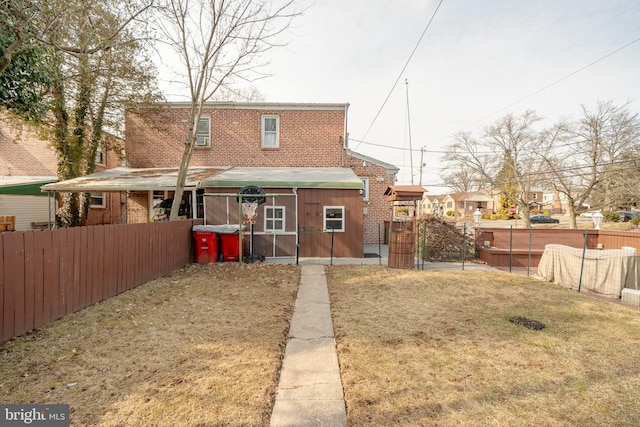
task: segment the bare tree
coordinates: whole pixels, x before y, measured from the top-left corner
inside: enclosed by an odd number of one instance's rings
[[[528,111],[517,117],[509,114],[485,128],[481,138],[477,139],[466,133],[456,134],[454,143],[449,147],[449,153],[444,157],[447,162],[460,168],[466,168],[481,177],[494,189],[499,189],[510,202],[518,207],[523,219],[525,226],[529,227],[529,195],[531,191],[542,186],[547,172],[546,164],[539,155],[540,147],[552,144],[547,140],[555,138],[554,132],[536,130],[535,125],[541,120],[533,111]]]
[[[611,100],[606,102],[599,102],[594,110],[588,110],[583,106],[583,117],[580,123],[580,131],[579,135],[591,144],[598,144],[601,150],[601,163],[598,168],[602,176],[599,183],[594,188],[594,198],[597,203],[606,208],[613,210],[622,206],[627,206],[638,198],[638,173],[637,153],[640,143],[640,127],[638,114],[631,114],[628,109],[628,103],[620,106],[615,105]]]
[[[294,1],[290,0],[278,5],[274,2],[265,0],[204,0],[197,2],[191,2],[187,0],[166,0],[161,28],[166,42],[180,58],[188,88],[190,101],[189,124],[180,165],[170,219],[177,220],[189,165],[195,145],[198,126],[205,104],[212,99],[220,89],[238,80],[250,80],[259,76],[260,67],[267,64],[260,62],[262,54],[277,46],[282,45],[281,35],[288,27],[292,19],[300,13],[294,9]]]
[[[441,176],[441,178],[452,191],[458,193],[462,193],[474,191],[482,189],[486,186],[482,177],[477,174],[470,168],[466,165],[457,165],[454,167],[445,169]]]
[[[619,205],[629,205],[638,198],[638,166],[635,154],[640,143],[638,121],[638,115],[629,114],[628,104],[617,106],[609,101],[599,103],[591,110],[582,105],[583,115],[576,123],[571,124],[561,123],[555,127],[564,136],[557,138],[565,143],[546,147],[546,153],[543,157],[547,163],[554,188],[566,197],[571,228],[577,228],[576,209],[590,202],[592,207],[608,208],[612,209]]]

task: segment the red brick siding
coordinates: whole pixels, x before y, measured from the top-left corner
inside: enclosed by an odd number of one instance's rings
[[[363,161],[352,157],[347,157],[347,163],[352,166],[352,170],[360,177],[368,177],[369,185],[369,200],[364,202],[364,207],[367,208],[367,213],[364,217],[364,244],[377,244],[379,239],[384,243],[384,221],[389,221],[391,217],[391,202],[388,202],[384,193],[389,186],[394,184],[393,177],[388,176],[386,168],[369,163],[363,167]]]
[[[0,175],[11,176],[57,176],[57,156],[49,141],[40,138],[38,134],[27,124],[18,125],[11,122],[0,121]],[[114,224],[120,222],[120,197],[118,193],[107,194],[105,196],[105,208],[90,208],[88,216],[88,225],[105,224]],[[119,166],[121,162],[119,154],[113,150],[107,152],[106,165],[96,165],[96,171],[102,170]]]
[[[41,139],[35,132],[25,125],[19,126],[0,120],[0,175],[5,176],[53,176],[57,175],[57,162],[55,154],[48,141]]]
[[[149,206],[148,192],[142,191],[133,191],[129,193],[127,204],[127,209],[128,223],[142,223],[149,222],[149,217],[148,204]]]
[[[346,156],[342,147],[345,130],[345,110],[295,110],[266,110],[223,107],[214,109],[206,109],[203,114],[211,116],[211,146],[206,148],[196,147],[191,162],[191,166],[233,166],[248,167],[252,166],[273,167],[351,167],[358,176],[369,178],[369,201],[364,204],[368,211],[364,218],[364,243],[378,243],[378,225],[384,239],[384,221],[389,221],[391,204],[385,200],[384,191],[394,182],[385,168],[369,163],[365,167],[362,160]],[[171,108],[132,110],[126,111],[126,129],[125,138],[128,164],[132,167],[174,167],[179,165],[188,130],[188,108]],[[261,119],[263,115],[279,115],[280,136],[278,149],[262,149],[261,144]],[[130,223],[139,208],[133,208],[130,200]],[[146,213],[146,199],[143,206]]]
[[[218,108],[204,110],[204,114],[211,116],[211,147],[196,147],[191,160],[191,166],[214,166],[313,167],[336,167],[342,164],[342,138],[344,134],[345,110],[265,110]],[[178,108],[167,108],[160,110],[148,110],[128,111],[126,115],[126,148],[129,165],[133,167],[174,167],[179,164],[188,131],[188,109]],[[263,115],[278,115],[280,125],[279,148],[263,150],[261,138],[261,119]]]

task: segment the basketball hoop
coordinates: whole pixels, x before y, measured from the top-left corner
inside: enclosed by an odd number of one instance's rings
[[[242,212],[244,219],[243,224],[255,224],[254,218],[257,216],[256,210],[258,206],[258,202],[242,202]]]

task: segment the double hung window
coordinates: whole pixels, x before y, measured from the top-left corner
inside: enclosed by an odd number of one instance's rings
[[[205,147],[210,146],[210,116],[202,116],[199,121],[197,128],[196,137],[196,141],[195,146]]]
[[[262,116],[262,148],[279,148],[279,116]]]

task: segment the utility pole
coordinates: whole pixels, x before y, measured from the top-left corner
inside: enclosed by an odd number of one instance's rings
[[[411,126],[410,113],[409,104],[408,79],[405,79],[406,93],[407,113],[408,127],[409,147],[410,161],[410,165],[411,185],[415,184],[414,183],[413,173],[412,150]]]
[[[419,177],[419,185],[422,186],[423,164],[424,166],[423,160],[425,149],[426,148],[422,147],[420,149],[420,158]]]

